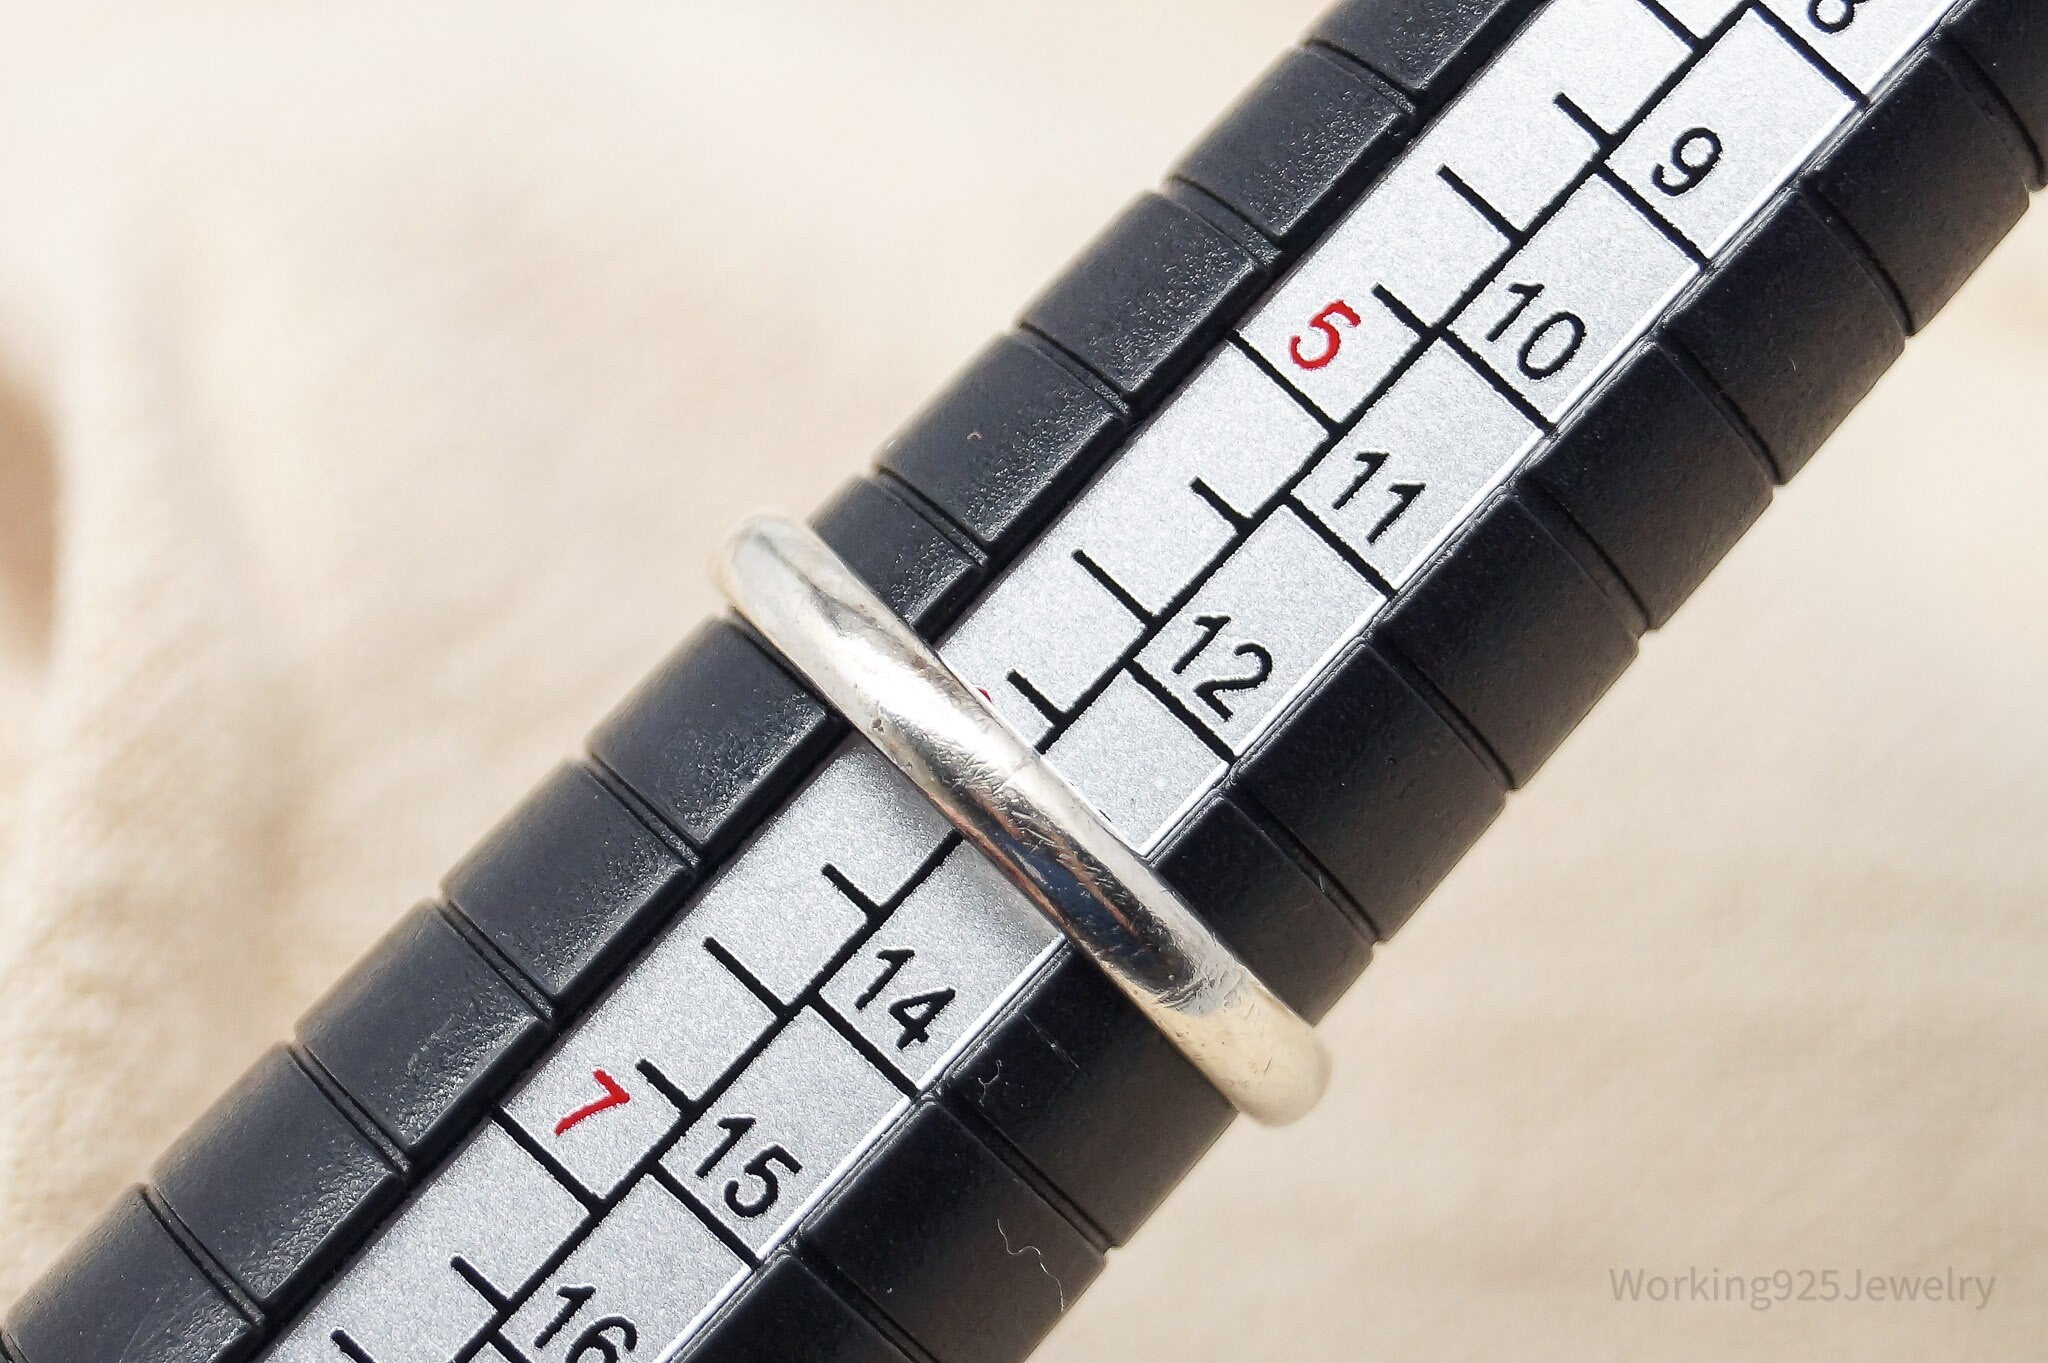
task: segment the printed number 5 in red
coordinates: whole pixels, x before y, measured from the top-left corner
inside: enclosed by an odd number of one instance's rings
[[[603,1092],[603,1096],[563,1117],[554,1128],[554,1135],[562,1136],[583,1122],[601,1113],[631,1102],[631,1095],[603,1069],[593,1071],[593,1077]]]
[[[1324,368],[1337,357],[1342,347],[1343,338],[1336,325],[1340,321],[1354,329],[1362,322],[1359,314],[1343,301],[1339,300],[1325,307],[1309,321],[1310,330],[1320,333],[1322,339],[1313,354],[1304,351],[1304,336],[1295,336],[1289,341],[1289,355],[1300,369],[1312,371]]]

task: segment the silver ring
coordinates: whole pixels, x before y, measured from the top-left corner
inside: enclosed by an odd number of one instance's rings
[[[962,834],[1010,878],[1041,912],[1096,963],[1135,1005],[1238,1110],[1265,1124],[1282,1125],[1308,1113],[1328,1086],[1329,1058],[1311,1027],[1239,960],[1038,752],[1015,733],[808,528],[776,516],[747,521],[729,542],[715,570],[719,585],[734,607],[865,737],[912,780]]]

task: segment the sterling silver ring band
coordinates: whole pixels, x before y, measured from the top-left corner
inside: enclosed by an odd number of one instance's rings
[[[1309,1024],[1260,981],[1035,749],[1026,743],[809,529],[787,519],[760,516],[745,523],[727,545],[715,569],[719,586],[733,605],[851,725],[907,776],[1131,1001],[1238,1110],[1265,1124],[1282,1125],[1308,1113],[1327,1087],[1329,1058]]]

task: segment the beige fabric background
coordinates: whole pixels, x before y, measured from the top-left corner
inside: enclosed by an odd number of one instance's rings
[[[10,9],[0,56],[0,1254],[5,1301],[712,603],[703,565],[715,536],[748,508],[812,506],[1309,20],[1317,0],[1069,0],[942,6],[910,0],[308,5],[72,3]],[[2048,1320],[2048,1042],[2048,741],[2041,395],[2048,368],[2048,215],[2022,230],[1629,676],[1327,1025],[1341,1070],[1328,1106],[1290,1132],[1236,1131],[1054,1336],[1046,1359],[2035,1357]],[[1608,1272],[1627,1267],[1996,1274],[1989,1307],[1616,1305]]]

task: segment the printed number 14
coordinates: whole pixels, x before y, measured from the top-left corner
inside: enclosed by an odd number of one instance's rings
[[[929,1041],[931,1027],[956,997],[956,991],[947,988],[905,997],[890,1004],[887,1011],[900,1029],[895,1048],[901,1050]],[[884,968],[874,982],[855,1002],[856,1011],[864,1011],[880,997],[904,967],[916,957],[913,950],[899,948],[878,951],[875,956],[884,963]]]

